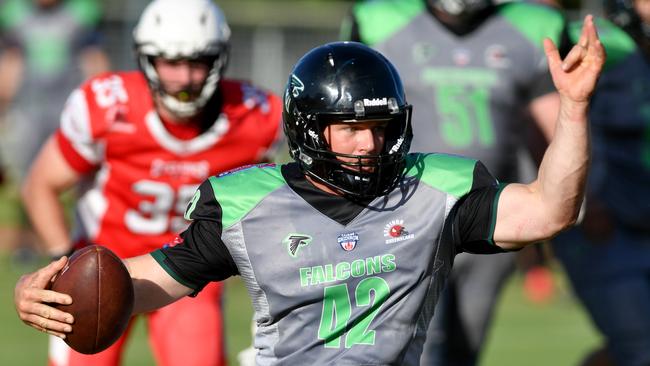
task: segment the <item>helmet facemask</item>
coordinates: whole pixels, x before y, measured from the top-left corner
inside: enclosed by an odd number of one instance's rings
[[[492,0],[429,0],[429,2],[433,7],[450,15],[456,17],[469,17],[481,12],[492,5]]]
[[[166,90],[161,82],[154,64],[155,57],[165,57],[162,55],[151,55],[139,54],[138,62],[146,77],[151,88],[158,96],[161,103],[175,115],[181,118],[186,118],[198,114],[214,94],[228,61],[228,45],[222,45],[222,51],[215,55],[188,56],[179,58],[189,60],[204,59],[209,65],[209,70],[205,81],[200,85],[188,85],[188,90],[184,90],[178,93],[171,94]],[[188,97],[183,98],[184,94]]]
[[[407,105],[400,108],[396,107],[393,114],[375,114],[361,117],[353,114],[337,113],[316,113],[309,116],[296,112],[295,120],[305,127],[300,129],[304,132],[299,136],[288,134],[291,155],[300,163],[307,175],[335,190],[349,196],[361,198],[375,197],[387,194],[397,185],[403,174],[406,155],[409,149],[412,136],[411,123],[411,106]],[[383,148],[379,154],[369,155],[357,155],[338,153],[332,151],[324,134],[326,127],[333,123],[358,123],[367,121],[386,121],[386,125]]]

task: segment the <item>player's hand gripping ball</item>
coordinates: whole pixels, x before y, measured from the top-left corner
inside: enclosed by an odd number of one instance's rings
[[[70,295],[73,300],[72,304],[66,305],[56,304],[57,308],[73,315],[75,320],[71,332],[66,335],[65,342],[73,349],[84,354],[92,354],[97,353],[107,348],[117,340],[126,328],[132,313],[134,301],[134,292],[130,276],[122,261],[115,254],[105,247],[92,245],[75,252],[69,259],[66,265],[54,280],[51,287],[54,291]]]

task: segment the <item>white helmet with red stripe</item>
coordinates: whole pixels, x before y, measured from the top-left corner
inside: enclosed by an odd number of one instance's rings
[[[160,93],[162,104],[179,117],[188,117],[196,114],[201,110],[217,89],[217,85],[227,63],[229,51],[230,30],[223,13],[211,0],[154,0],[145,8],[133,33],[138,63],[154,92]],[[199,59],[209,61],[210,69],[207,78],[195,97],[181,99],[165,92],[153,63],[154,57],[161,57],[172,60],[189,59]]]

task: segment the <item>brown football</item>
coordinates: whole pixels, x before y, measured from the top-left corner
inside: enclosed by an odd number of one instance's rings
[[[69,305],[56,305],[60,310],[70,313],[75,317],[71,332],[66,335],[66,343],[76,351],[86,354],[94,354],[106,349],[116,341],[127,327],[133,309],[134,293],[130,276],[122,261],[115,254],[105,247],[95,245],[91,245],[75,252],[69,259],[67,264],[55,279],[51,286],[52,290],[70,295],[74,302]]]

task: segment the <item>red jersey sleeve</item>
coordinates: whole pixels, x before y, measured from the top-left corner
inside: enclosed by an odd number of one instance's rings
[[[264,141],[263,147],[260,152],[259,159],[261,161],[271,160],[276,155],[278,150],[285,143],[282,125],[282,101],[277,95],[267,92],[266,97],[268,109],[264,118],[260,120],[260,133]]]
[[[230,82],[230,85],[225,85],[226,93],[240,97],[240,104],[237,109],[243,110],[245,114],[254,116],[246,126],[254,136],[254,140],[258,142],[259,150],[257,156],[257,161],[270,160],[277,152],[278,147],[284,143],[284,136],[281,123],[282,119],[282,101],[278,96],[270,92],[244,82]]]
[[[107,73],[88,80],[77,89],[71,93],[65,105],[62,113],[60,126],[56,134],[57,141],[62,154],[71,167],[80,173],[85,173],[92,170],[102,163],[104,148],[104,138],[128,101],[127,93],[121,75],[113,73]]]

